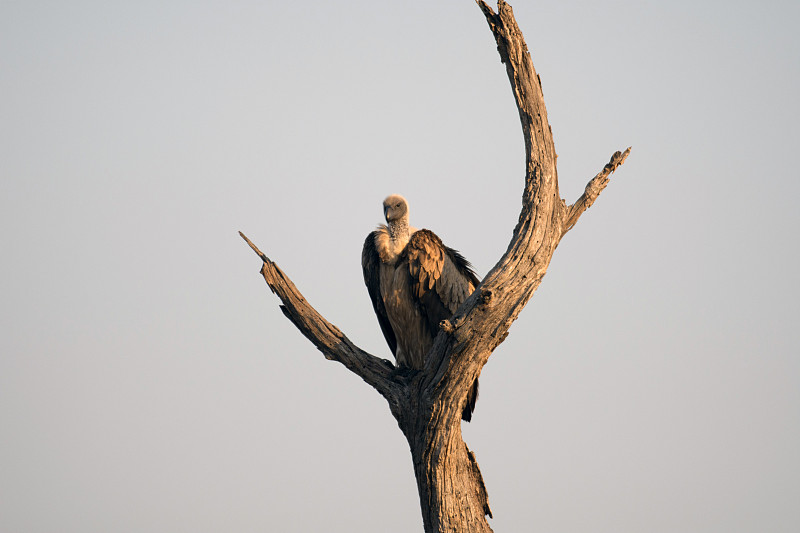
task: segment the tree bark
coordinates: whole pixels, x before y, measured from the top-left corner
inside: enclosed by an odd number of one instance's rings
[[[482,0],[478,1],[496,41],[501,60],[505,66],[519,113],[526,149],[526,172],[521,213],[508,249],[474,292],[449,320],[445,320],[422,369],[412,373],[398,372],[392,363],[369,354],[354,345],[342,332],[314,310],[286,275],[246,237],[240,234],[263,261],[261,273],[271,289],[282,301],[281,310],[295,325],[328,359],[340,362],[374,388],[385,398],[409,444],[419,492],[425,532],[491,532],[486,516],[491,517],[487,493],[475,456],[464,443],[461,432],[461,415],[469,390],[493,351],[507,337],[509,328],[540,284],[559,242],[608,184],[610,174],[623,163],[630,151],[616,152],[604,169],[587,184],[585,192],[574,204],[567,206],[559,195],[555,150],[539,79],[510,6],[501,0],[496,13]]]

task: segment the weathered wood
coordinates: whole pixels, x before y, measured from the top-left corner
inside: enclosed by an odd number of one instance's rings
[[[629,146],[624,152],[616,151],[601,172],[596,175],[587,185],[583,195],[569,208],[564,225],[564,235],[574,226],[582,213],[592,205],[602,191],[608,184],[610,180],[610,175],[625,161],[631,150]]]
[[[337,327],[330,323],[311,306],[284,272],[263,253],[240,231],[241,236],[262,260],[261,273],[273,293],[279,297],[283,304],[280,308],[284,314],[323,354],[327,359],[339,362],[376,389],[393,407],[398,403],[401,393],[401,386],[393,381],[392,377],[395,367],[390,361],[376,357],[359,348],[342,333]]]
[[[560,241],[608,184],[610,175],[628,156],[630,149],[616,153],[602,171],[589,182],[583,195],[569,208],[559,194],[555,150],[539,78],[510,6],[501,0],[496,13],[482,0],[477,0],[494,35],[501,60],[505,66],[519,113],[525,145],[526,171],[520,217],[507,250],[478,287],[450,319],[442,322],[440,331],[421,371],[400,372],[388,361],[370,355],[353,344],[342,332],[314,310],[285,274],[248,239],[240,233],[263,262],[261,273],[271,289],[281,300],[283,313],[328,359],[340,362],[377,390],[386,400],[409,444],[419,493],[425,532],[491,532],[486,516],[491,516],[487,493],[475,456],[464,443],[461,431],[461,415],[469,390],[493,351],[507,337],[509,328],[539,286]]]

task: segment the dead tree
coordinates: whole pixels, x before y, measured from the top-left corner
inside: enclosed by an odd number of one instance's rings
[[[410,446],[426,532],[491,532],[486,516],[491,516],[487,493],[475,457],[463,441],[461,430],[461,409],[470,388],[495,348],[506,338],[509,328],[540,284],[558,244],[608,184],[610,175],[626,158],[630,149],[615,153],[602,171],[589,181],[582,196],[568,206],[559,194],[556,166],[556,155],[539,80],[510,5],[500,0],[497,13],[482,0],[478,1],[496,41],[501,60],[505,65],[519,113],[524,137],[527,162],[522,209],[508,249],[474,292],[449,320],[444,320],[422,370],[410,375],[396,372],[393,363],[364,352],[310,305],[286,275],[245,236],[240,234],[263,261],[261,273],[271,289],[280,299],[282,312],[328,359],[340,362],[374,388],[385,398]]]

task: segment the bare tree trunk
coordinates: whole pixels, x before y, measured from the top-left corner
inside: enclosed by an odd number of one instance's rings
[[[608,183],[610,174],[624,161],[631,149],[615,153],[604,169],[587,184],[585,193],[570,207],[559,197],[555,150],[538,76],[510,6],[501,0],[496,14],[483,0],[478,1],[496,41],[501,60],[505,65],[520,117],[526,149],[526,171],[522,210],[508,249],[474,292],[449,320],[445,320],[421,371],[408,374],[396,372],[393,363],[364,352],[314,310],[285,274],[248,239],[240,233],[263,262],[261,273],[272,290],[282,301],[281,310],[328,359],[340,362],[377,390],[386,400],[409,444],[419,491],[425,532],[491,532],[486,516],[491,516],[487,493],[475,456],[464,443],[461,432],[461,413],[469,391],[494,349],[506,338],[509,328],[540,284],[559,241],[574,225]]]
[[[491,513],[486,490],[473,454],[468,449],[462,438],[459,423],[449,431],[441,431],[431,428],[418,434],[414,440],[410,441],[412,455],[421,503],[425,532],[492,532],[486,519]]]

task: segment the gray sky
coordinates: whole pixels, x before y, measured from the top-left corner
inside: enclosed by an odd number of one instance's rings
[[[381,219],[381,201],[388,193],[403,193],[411,203],[413,225],[432,229],[486,273],[505,250],[519,212],[524,164],[521,130],[507,79],[481,11],[469,0],[430,2],[47,2],[32,0],[0,4],[0,327],[0,531],[12,532],[422,531],[409,448],[380,396],[337,363],[328,362],[284,318],[258,272],[260,262],[236,233],[241,229],[287,272],[312,304],[366,351],[390,358],[360,278],[360,250],[364,237]],[[606,191],[559,246],[543,284],[485,367],[474,421],[463,430],[488,485],[496,532],[794,532],[800,530],[800,289],[797,279],[800,182],[795,159],[800,138],[800,3],[782,2],[515,2],[513,6],[541,77],[559,158],[561,194],[571,203],[617,149],[634,148]]]

